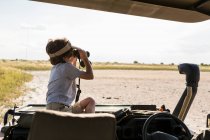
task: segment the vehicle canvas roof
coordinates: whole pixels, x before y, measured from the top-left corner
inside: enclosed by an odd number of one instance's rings
[[[70,6],[84,8],[98,10],[112,12],[126,14],[140,16],[155,18],[169,20],[183,22],[199,22],[210,19],[210,1],[208,0],[155,0],[33,0],[36,1],[51,3]]]

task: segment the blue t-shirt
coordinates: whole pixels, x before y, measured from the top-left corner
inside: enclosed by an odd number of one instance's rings
[[[57,103],[61,103],[66,105],[70,105],[73,101],[75,99],[76,93],[76,88],[75,79],[80,76],[83,71],[81,71],[71,64],[69,63],[60,63],[58,64],[53,66],[51,70],[50,77],[48,85],[47,98],[46,97],[47,104],[54,102]]]

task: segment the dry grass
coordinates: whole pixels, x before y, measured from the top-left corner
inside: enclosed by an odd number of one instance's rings
[[[134,64],[118,63],[94,63],[93,65],[93,69],[109,69],[124,70],[177,70],[177,65],[169,65],[153,64]]]
[[[52,67],[50,63],[48,62],[50,61],[40,61],[36,60],[38,61],[22,60],[0,60],[0,65],[3,66],[7,67],[11,67],[23,70],[34,70],[32,71],[41,70],[48,70]]]
[[[92,65],[93,69],[102,70],[110,69],[121,70],[177,70],[178,68],[178,66],[173,64],[139,64],[141,63],[134,64],[124,63],[120,63],[114,62],[116,63],[111,63],[107,62],[107,63],[94,62]],[[18,60],[0,60],[0,64],[1,66],[12,67],[23,70],[31,70],[35,71],[42,70],[50,70],[52,66],[49,61],[42,61]],[[200,65],[200,70],[203,71],[210,72],[210,65]]]
[[[21,89],[24,83],[29,81],[32,80],[32,75],[28,74],[23,71],[19,69],[10,67],[0,66],[0,108],[2,108],[2,106],[11,106],[14,104],[13,101],[16,98],[23,94],[23,92]],[[1,111],[0,118],[0,122],[1,122],[3,115]]]

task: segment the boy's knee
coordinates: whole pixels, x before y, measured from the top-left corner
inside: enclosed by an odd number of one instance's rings
[[[91,97],[86,98],[88,99],[89,103],[93,104],[94,106],[95,104],[95,100]]]

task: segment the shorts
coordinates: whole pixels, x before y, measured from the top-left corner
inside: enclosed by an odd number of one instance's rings
[[[50,103],[46,105],[46,109],[51,110],[61,111],[64,112],[79,113],[83,113],[83,110],[79,102],[75,103],[74,105],[70,106],[65,105],[61,103]]]

